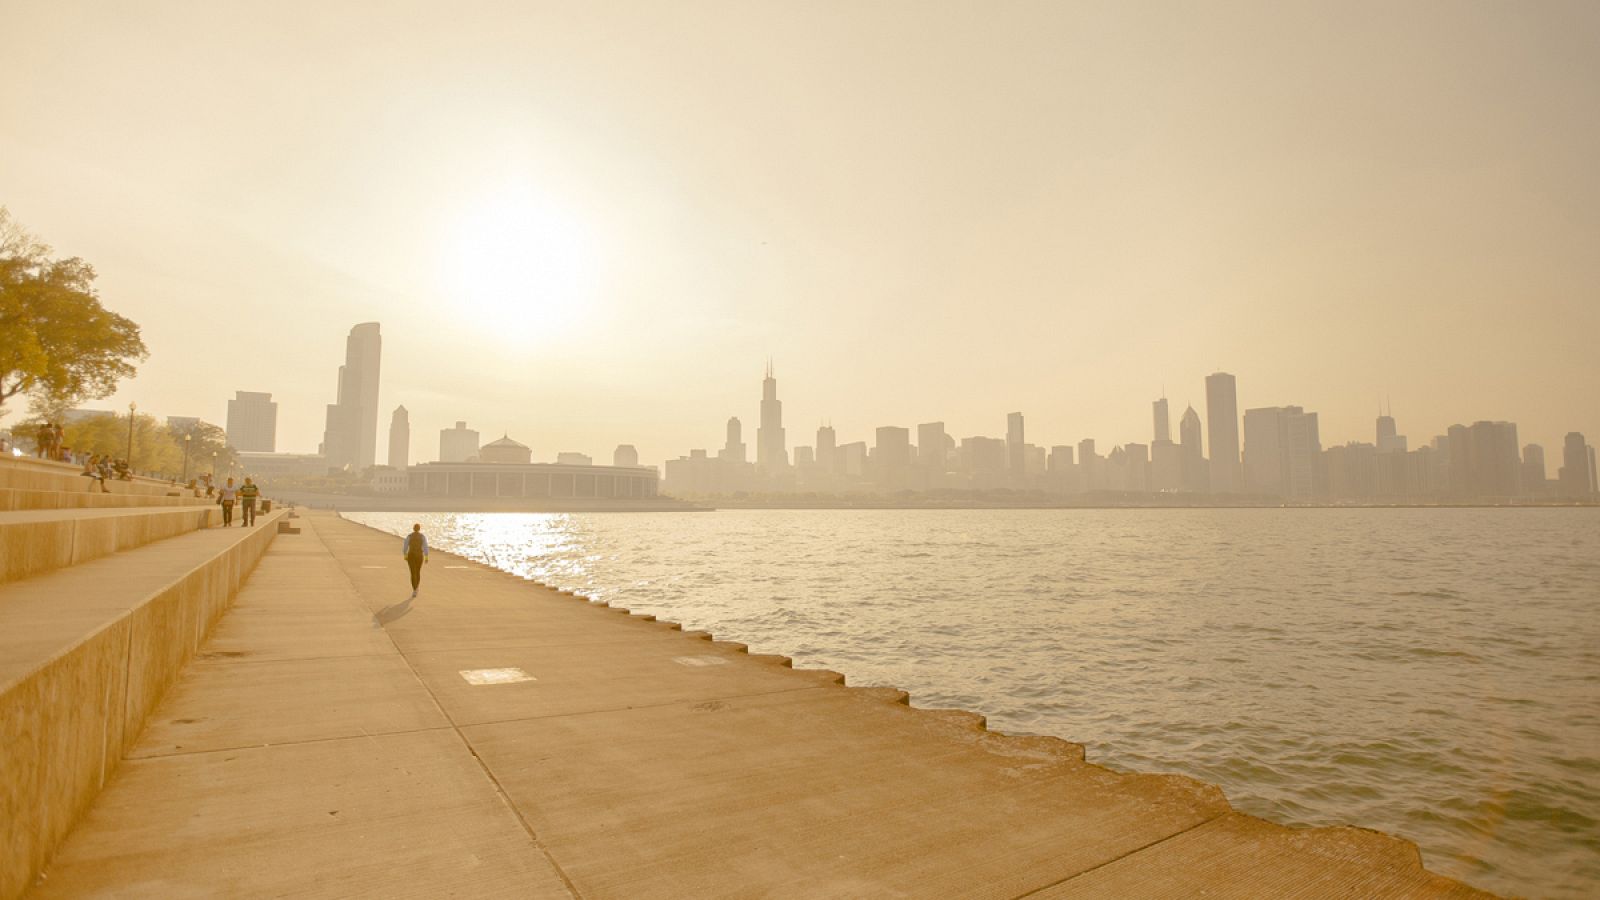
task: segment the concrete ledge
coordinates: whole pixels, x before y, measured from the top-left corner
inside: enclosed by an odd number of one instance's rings
[[[154,507],[149,509],[89,510],[39,510],[0,512],[0,584],[34,576],[182,534],[220,524],[222,511],[216,507]]]
[[[139,734],[151,712],[226,609],[240,584],[278,533],[272,523],[281,513],[263,515],[257,528],[235,532],[218,531],[204,536],[205,541],[237,534],[238,538],[190,555],[189,566],[168,573],[156,590],[148,590],[149,579],[122,582],[98,573],[89,580],[105,591],[102,597],[62,597],[60,619],[75,617],[82,635],[51,652],[28,650],[26,640],[6,651],[33,655],[33,662],[9,666],[10,676],[0,673],[0,799],[0,900],[19,897],[102,787]],[[49,605],[8,585],[0,588],[0,625],[15,634],[51,612]],[[147,548],[128,555],[129,563],[160,549]],[[71,569],[52,577],[71,578]]]
[[[82,475],[79,467],[58,463],[14,458],[0,460],[0,488],[53,492],[86,493],[100,493],[97,481]],[[139,477],[131,481],[111,481],[111,493],[115,495],[164,497],[176,489],[170,483]]]
[[[48,490],[35,490],[16,488],[0,488],[0,511],[46,510],[53,509],[85,509],[172,507],[201,507],[215,505],[215,501],[204,498],[157,496],[144,494],[112,493]]]

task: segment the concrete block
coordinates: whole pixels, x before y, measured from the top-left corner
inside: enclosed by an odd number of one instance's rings
[[[0,691],[0,792],[0,897],[17,897],[106,782],[123,752],[123,719],[119,714],[125,688],[127,624],[118,622],[96,632],[78,646]]]
[[[15,580],[72,564],[73,558],[74,522],[63,521],[0,523],[0,583]]]

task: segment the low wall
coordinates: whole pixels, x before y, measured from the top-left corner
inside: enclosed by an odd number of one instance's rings
[[[89,561],[120,550],[126,550],[221,523],[221,507],[195,507],[145,508],[126,513],[0,523],[0,584]]]
[[[280,512],[260,516],[260,527],[240,533],[243,537],[186,572],[174,572],[170,583],[113,620],[106,622],[29,673],[0,686],[0,872],[0,900],[19,898],[112,774],[125,752],[132,747],[149,715],[202,644],[274,537]]]
[[[119,493],[68,491],[47,491],[7,488],[0,487],[0,511],[40,510],[45,509],[186,507],[216,505],[214,500],[184,496],[160,496]]]

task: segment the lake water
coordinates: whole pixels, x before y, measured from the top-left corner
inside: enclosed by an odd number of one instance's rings
[[[985,714],[992,730],[1053,734],[1085,745],[1089,759],[1115,768],[1183,773],[1221,786],[1237,809],[1291,825],[1357,824],[1417,841],[1430,868],[1489,890],[1533,896],[1576,897],[1600,894],[1600,509],[1243,510],[995,510],[729,511],[693,514],[352,514],[348,517],[398,534],[421,520],[434,546],[773,653],[845,673],[852,684],[899,686],[920,706],[964,708]]]

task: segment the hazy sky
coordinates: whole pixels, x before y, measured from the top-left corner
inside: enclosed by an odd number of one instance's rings
[[[492,438],[507,430],[545,459],[576,449],[606,461],[617,442],[635,442],[647,463],[721,443],[725,417],[740,415],[753,447],[762,367],[774,357],[792,446],[830,418],[843,441],[869,439],[874,426],[944,419],[953,436],[1004,435],[1006,412],[1023,410],[1033,443],[1149,441],[1150,401],[1166,390],[1175,420],[1189,401],[1204,414],[1203,376],[1219,367],[1238,375],[1240,408],[1296,403],[1321,413],[1324,444],[1372,438],[1372,417],[1386,395],[1414,447],[1453,422],[1505,417],[1552,451],[1568,429],[1600,435],[1600,2],[945,3],[92,3],[0,1],[0,205],[60,250],[95,263],[105,304],[142,324],[152,359],[107,405],[223,420],[233,390],[271,391],[280,404],[279,450],[315,450],[350,325],[378,319],[385,335],[379,447],[396,403],[412,410],[414,457],[435,458],[438,429],[463,418]]]

